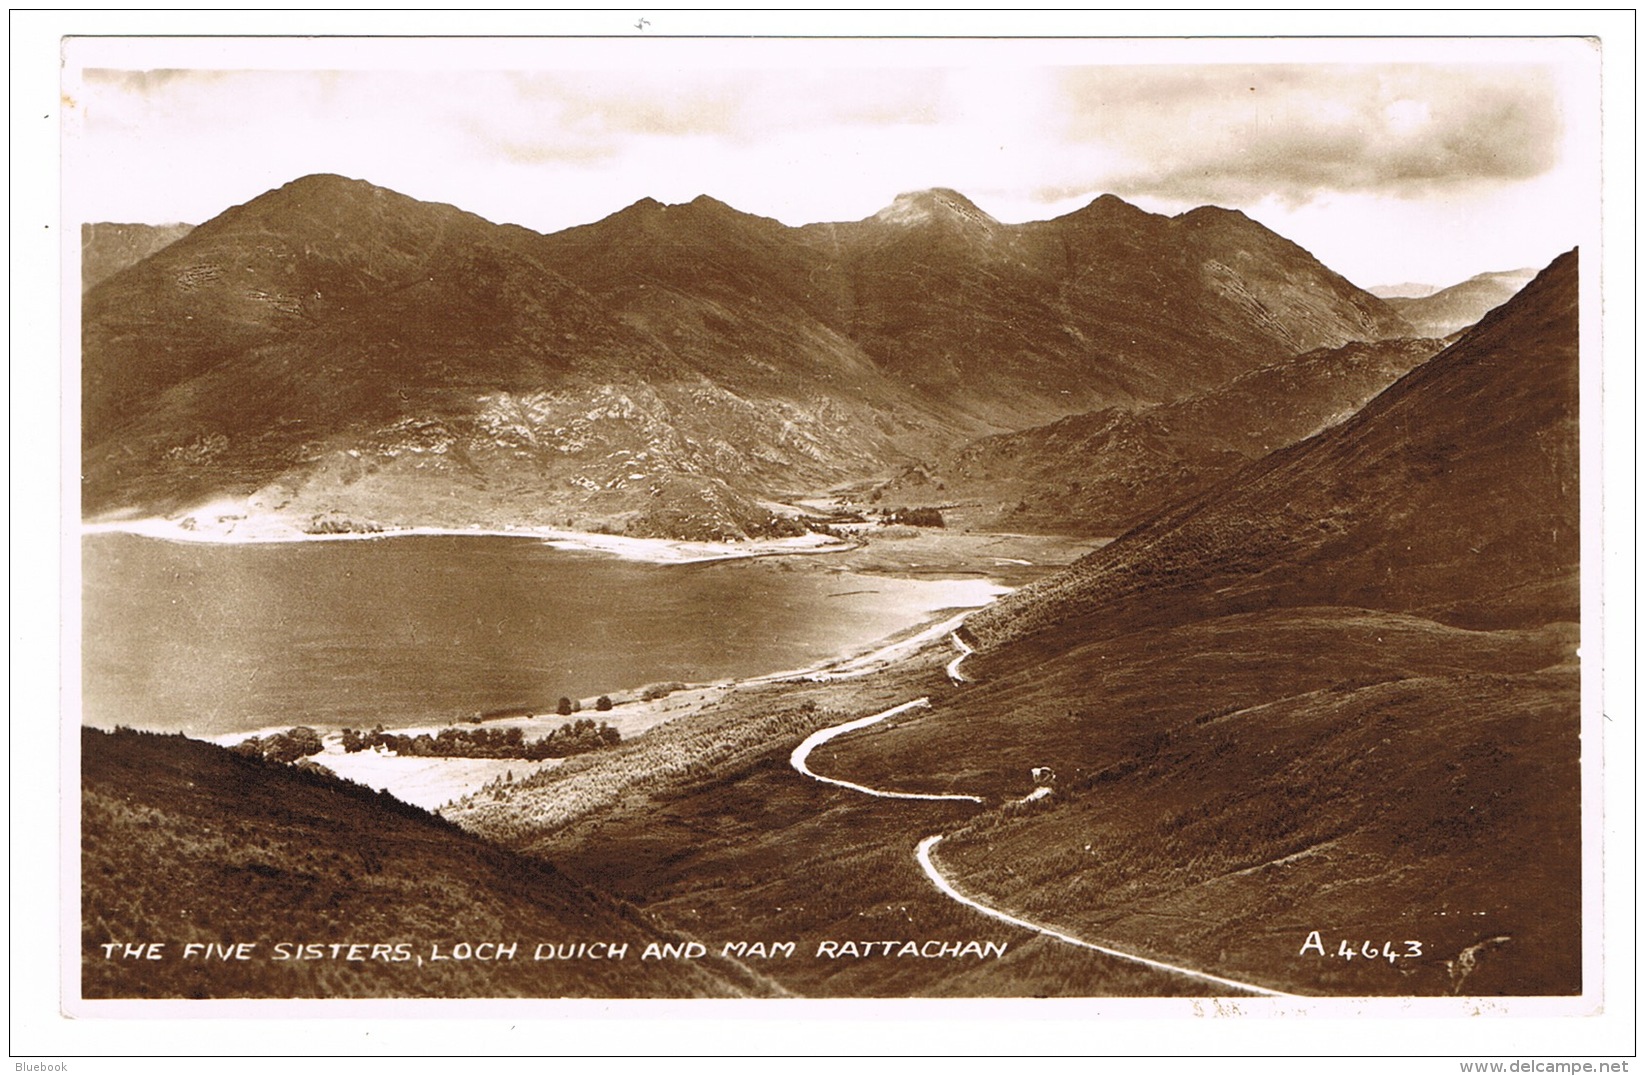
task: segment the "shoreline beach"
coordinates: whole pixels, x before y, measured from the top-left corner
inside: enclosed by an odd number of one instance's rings
[[[82,523],[81,535],[120,534],[172,542],[237,545],[382,540],[405,537],[496,537],[535,540],[559,549],[604,554],[631,561],[660,564],[692,564],[759,557],[845,552],[856,548],[854,543],[815,532],[789,538],[748,540],[741,542],[705,542],[639,537],[526,526],[504,528],[412,526],[332,533],[311,533],[280,517],[235,518],[226,523],[185,525],[185,521],[153,517],[129,520]]]

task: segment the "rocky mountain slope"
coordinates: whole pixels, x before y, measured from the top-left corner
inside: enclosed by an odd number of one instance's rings
[[[1533,268],[1479,274],[1461,283],[1420,296],[1388,298],[1387,303],[1401,314],[1419,334],[1444,337],[1475,324],[1485,314],[1508,300],[1537,275]]]
[[[1408,332],[1390,308],[1241,214],[1209,208],[1166,219],[1106,197],[1059,220],[1003,226],[951,191],[915,193],[863,222],[790,228],[702,198],[678,207],[643,201],[592,225],[545,236],[336,176],[312,176],[233,208],[92,290],[84,297],[84,507],[89,516],[167,513],[228,497],[248,511],[390,523],[542,523],[657,528],[690,516],[698,529],[739,534],[760,528],[759,498],[880,473],[973,437],[1103,406],[1138,406],[1178,399],[1298,351]],[[709,500],[741,503],[739,520],[694,509]]]

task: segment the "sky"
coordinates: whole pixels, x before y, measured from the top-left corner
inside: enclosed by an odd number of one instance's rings
[[[1004,222],[1052,218],[1110,192],[1151,211],[1173,214],[1207,203],[1243,210],[1364,287],[1409,282],[1446,286],[1483,271],[1541,266],[1587,237],[1597,211],[1597,52],[1575,39],[1468,41],[1105,42],[677,41],[377,41],[82,39],[68,41],[64,74],[65,214],[71,221],[198,222],[305,174],[330,171],[545,232],[594,221],[646,196],[673,204],[707,193],[739,209],[792,224],[866,218],[906,190],[952,187]]]

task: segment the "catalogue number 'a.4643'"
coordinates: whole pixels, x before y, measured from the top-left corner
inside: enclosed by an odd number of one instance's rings
[[[1423,956],[1423,943],[1417,940],[1385,941],[1379,944],[1371,940],[1365,940],[1356,944],[1346,939],[1340,940],[1334,953],[1329,951],[1320,931],[1316,930],[1310,932],[1299,952],[1299,956],[1313,955],[1351,960],[1358,958],[1371,959],[1385,959],[1392,963],[1401,959],[1415,959]]]

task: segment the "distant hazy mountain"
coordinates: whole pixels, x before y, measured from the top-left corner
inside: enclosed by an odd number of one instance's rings
[[[1370,286],[1366,290],[1382,299],[1399,298],[1419,298],[1429,296],[1440,290],[1439,286],[1420,283],[1409,282],[1397,284]]]
[[[150,255],[187,234],[194,226],[182,223],[161,225],[110,223],[88,223],[81,226],[82,262],[82,290],[86,291],[98,283]]]
[[[1116,536],[1166,506],[1199,492],[1240,466],[1346,419],[1398,378],[1442,348],[1439,341],[1391,340],[1320,349],[1239,376],[1223,385],[1179,401],[1133,411],[1113,408],[1064,418],[1050,424],[980,439],[943,458],[934,469],[914,468],[886,487],[885,496],[902,503],[980,502],[974,525],[1020,530]]]
[[[1451,287],[1410,298],[1389,298],[1389,305],[1400,312],[1419,334],[1443,337],[1474,324],[1486,313],[1507,301],[1536,276],[1536,269],[1521,269],[1510,271],[1483,273]]]
[[[1293,353],[1410,332],[1392,310],[1242,214],[1207,208],[1171,218],[1147,214],[1109,196],[1055,221],[1003,226],[952,191],[912,193],[866,221],[791,228],[703,198],[676,207],[645,200],[594,224],[545,236],[336,176],[310,176],[231,209],[88,293],[84,303],[84,506],[88,514],[173,512],[220,497],[250,498],[252,510],[385,522],[614,524],[637,532],[734,537],[769,525],[759,497],[880,473],[976,436],[1102,407],[1144,406],[1189,396]]]

